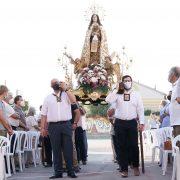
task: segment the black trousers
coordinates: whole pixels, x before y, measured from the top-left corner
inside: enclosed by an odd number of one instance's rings
[[[45,166],[45,161],[48,165],[52,165],[52,149],[50,140],[49,136],[45,137],[41,137],[40,139],[42,146],[42,154],[43,152],[42,157],[43,157],[42,160],[43,158],[43,163]]]
[[[119,156],[117,144],[117,139],[115,135],[112,135],[112,139],[114,147],[114,150],[116,155],[116,159],[119,164]]]
[[[53,160],[55,175],[60,175],[58,174],[63,173],[63,168],[62,151],[64,156],[64,157],[66,164],[66,165],[68,172],[69,173],[73,172],[73,152],[72,133],[72,126],[70,121],[66,121],[68,122],[61,122],[53,123],[49,123],[48,130],[52,148],[53,154]]]
[[[86,131],[81,128],[83,127],[77,127],[75,131],[75,140],[77,155],[78,161],[87,161],[87,142]]]
[[[130,162],[133,166],[134,167],[139,167],[139,155],[138,138],[138,134],[137,121],[135,120],[126,121],[124,120],[116,119],[115,124],[115,132],[117,147],[117,156],[119,159],[119,163],[122,171],[128,171],[128,166]]]

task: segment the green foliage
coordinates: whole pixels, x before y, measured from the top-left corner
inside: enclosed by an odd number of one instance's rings
[[[150,109],[146,109],[144,112],[145,117],[146,116],[150,116],[150,115],[152,111]]]
[[[109,107],[109,105],[103,105],[99,104],[96,106],[92,105],[88,105],[86,106],[85,104],[84,108],[85,108],[87,112],[87,116],[89,117],[90,116],[92,117],[97,116],[106,117],[107,115],[107,111]]]
[[[23,111],[26,112],[28,111],[29,107],[29,102],[27,101],[25,101],[25,106],[23,107]]]
[[[94,89],[93,89],[91,85],[87,84],[81,84],[80,88],[81,87],[82,87],[85,94],[90,94],[94,92],[96,92],[102,94],[107,94],[109,90],[109,87],[107,86],[101,86]]]

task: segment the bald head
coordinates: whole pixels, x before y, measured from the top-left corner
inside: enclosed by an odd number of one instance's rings
[[[59,83],[59,80],[55,78],[51,80],[51,88],[54,84]]]

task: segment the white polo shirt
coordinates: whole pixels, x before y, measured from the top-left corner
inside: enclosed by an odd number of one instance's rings
[[[176,99],[178,96],[178,87],[179,83],[178,85],[179,81],[178,83],[179,79],[175,84],[172,90],[171,102],[170,103],[169,108],[170,120],[171,126],[180,125],[180,105],[176,100]]]
[[[130,95],[130,101],[124,101],[124,95],[118,94],[117,95],[117,90],[115,90],[109,94],[106,98],[106,102],[107,102],[114,105],[112,106],[115,106],[115,113],[114,117],[123,120],[130,120],[134,119],[139,118],[140,124],[144,124],[144,109],[142,99],[138,92],[133,91],[129,92]],[[128,93],[128,92],[126,93],[127,95]]]
[[[50,122],[67,121],[72,119],[71,105],[70,101],[66,92],[62,92],[61,97],[61,102],[57,102],[57,97],[55,95],[51,94],[45,98],[43,106],[42,105],[41,115],[47,116],[47,121]]]

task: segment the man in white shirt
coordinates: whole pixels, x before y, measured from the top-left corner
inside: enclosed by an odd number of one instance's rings
[[[144,109],[141,97],[138,93],[132,90],[132,80],[131,76],[127,75],[122,77],[122,81],[124,85],[124,91],[123,93],[119,93],[119,91],[114,91],[107,96],[106,101],[111,104],[114,103],[116,104],[115,113],[114,118],[115,116],[115,126],[114,124],[115,135],[117,139],[117,149],[119,161],[119,163],[121,170],[121,174],[123,178],[128,177],[128,168],[129,160],[130,160],[134,168],[134,173],[135,177],[140,175],[139,166],[139,158],[138,137],[138,124],[137,119],[139,119],[139,129],[141,132],[144,128]]]
[[[180,90],[179,86],[180,82],[180,67],[172,67],[169,73],[169,75],[168,79],[171,84],[172,82],[173,87],[172,91],[171,100],[169,107],[170,121],[171,125],[173,128],[174,135],[175,137],[179,135],[180,135],[180,99],[179,94],[180,94],[179,90]]]
[[[74,172],[73,165],[73,154],[72,133],[72,129],[77,127],[77,122],[74,122],[72,126],[71,121],[72,117],[71,108],[71,104],[76,102],[76,98],[75,97],[71,92],[67,90],[67,85],[63,82],[59,82],[59,80],[55,79],[54,78],[51,82],[51,87],[53,88],[54,92],[45,98],[41,113],[42,114],[41,133],[42,136],[47,136],[47,122],[48,124],[48,132],[50,139],[52,147],[53,153],[53,157],[54,169],[55,173],[50,179],[62,178],[63,176],[63,170],[62,151],[66,162],[66,166],[68,171],[68,176],[72,178],[76,178],[77,177]]]

